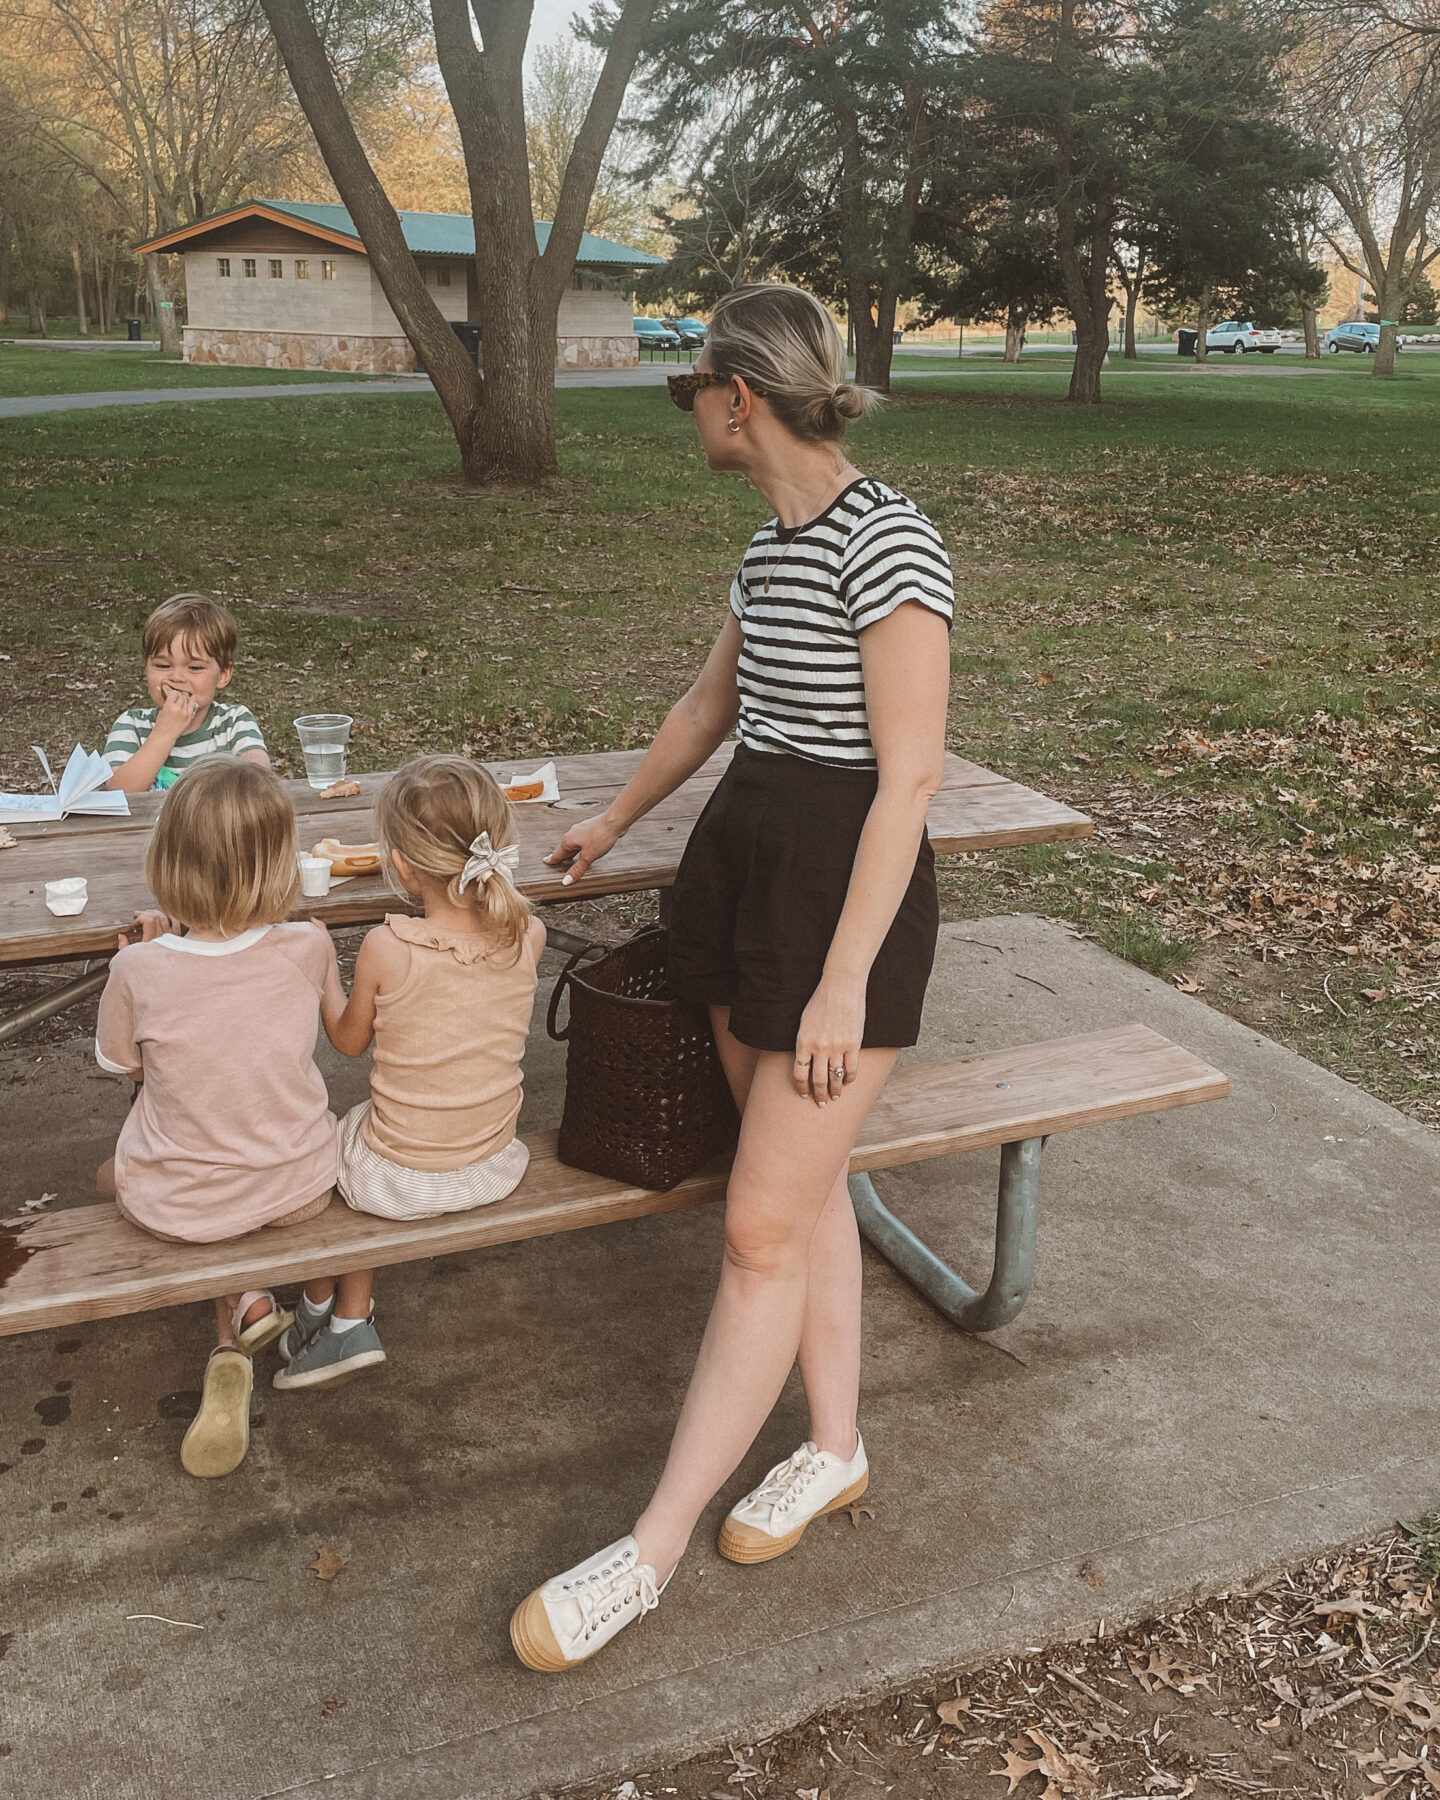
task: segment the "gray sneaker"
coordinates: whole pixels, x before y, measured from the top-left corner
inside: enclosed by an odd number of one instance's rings
[[[278,1389],[308,1388],[338,1383],[366,1368],[385,1362],[386,1356],[374,1326],[372,1318],[340,1334],[328,1329],[317,1331],[273,1378],[273,1385]]]
[[[297,1301],[293,1314],[293,1321],[278,1340],[277,1349],[282,1362],[288,1365],[326,1327],[335,1309],[337,1295],[333,1293],[317,1316],[312,1316],[308,1310],[308,1302]]]

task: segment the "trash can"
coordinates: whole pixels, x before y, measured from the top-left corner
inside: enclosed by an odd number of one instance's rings
[[[452,331],[464,346],[472,362],[478,369],[481,329],[478,323],[466,321],[450,321]]]
[[[1180,328],[1176,335],[1177,354],[1181,357],[1195,358],[1198,333],[1195,329]]]
[[[131,317],[126,320],[127,330],[127,342],[143,342],[143,321],[137,317]]]
[[[903,329],[894,329],[893,334],[893,345],[899,346],[903,341]]]

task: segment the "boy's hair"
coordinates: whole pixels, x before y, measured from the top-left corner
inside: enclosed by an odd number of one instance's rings
[[[418,873],[446,882],[452,904],[473,906],[483,927],[491,933],[500,947],[512,947],[517,958],[531,919],[530,904],[501,870],[459,889],[460,878],[471,853],[470,845],[485,831],[498,851],[513,842],[514,832],[509,803],[485,768],[459,755],[421,756],[404,765],[381,790],[376,806],[379,841],[391,884],[403,893],[390,853],[398,850]]]
[[[207,757],[182,775],[167,795],[146,855],[145,879],[161,910],[190,928],[233,936],[251,927],[281,922],[291,913],[299,886],[295,811],[285,788],[270,770],[225,754]]]
[[[230,669],[234,665],[237,642],[237,627],[234,619],[225,607],[199,594],[184,593],[171,596],[154,609],[145,622],[142,637],[143,654],[147,661],[170,647],[180,637],[187,653],[199,649],[214,659],[221,669]]]

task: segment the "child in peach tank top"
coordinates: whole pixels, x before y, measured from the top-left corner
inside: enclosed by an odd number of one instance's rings
[[[353,1209],[399,1219],[419,1218],[495,1202],[514,1190],[527,1166],[528,1152],[514,1132],[522,1097],[522,1065],[545,933],[511,879],[517,859],[508,804],[487,771],[463,757],[425,756],[405,765],[384,788],[376,808],[382,851],[398,887],[425,907],[423,918],[393,915],[367,935],[357,960],[353,992],[347,1004],[337,982],[322,1004],[331,1043],[347,1054],[360,1054],[374,1040],[370,1098],[346,1114],[340,1129],[340,1192]]]

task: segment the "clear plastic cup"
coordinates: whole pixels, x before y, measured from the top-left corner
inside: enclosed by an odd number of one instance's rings
[[[304,757],[307,778],[312,789],[322,790],[345,777],[348,740],[353,721],[352,716],[335,713],[308,715],[298,718],[294,721]]]

